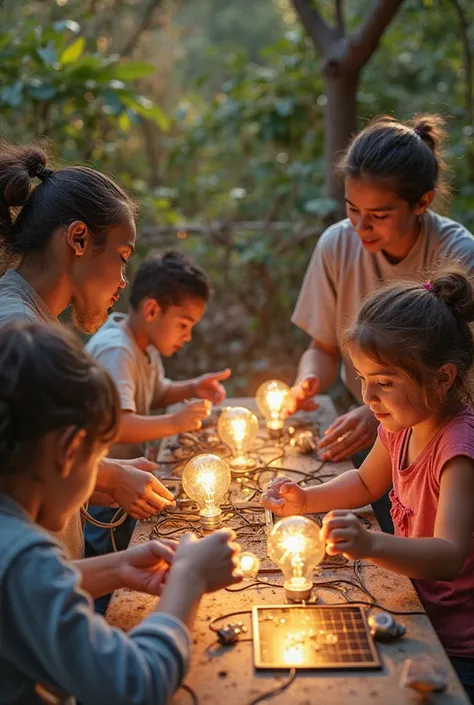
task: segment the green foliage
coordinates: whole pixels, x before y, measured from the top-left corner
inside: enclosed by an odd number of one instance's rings
[[[112,140],[121,132],[127,132],[143,118],[153,121],[163,130],[168,130],[169,120],[156,104],[138,93],[133,82],[156,71],[150,63],[130,61],[122,63],[118,55],[105,56],[97,52],[88,52],[85,38],[78,23],[72,20],[57,21],[50,26],[39,27],[32,20],[0,35],[0,108],[2,132],[19,138],[17,125],[12,125],[12,116],[21,126],[23,140],[41,135],[51,136],[60,147],[62,157],[101,160],[106,150],[105,135]]]

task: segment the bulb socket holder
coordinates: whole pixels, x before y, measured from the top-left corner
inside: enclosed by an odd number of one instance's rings
[[[306,589],[297,590],[285,588],[285,596],[287,601],[293,603],[300,603],[309,601],[311,597],[312,593],[312,588]]]
[[[284,428],[283,424],[280,428],[272,428],[267,425],[267,429],[268,437],[271,439],[280,439],[283,433]]]
[[[238,458],[234,458],[229,464],[232,475],[243,475],[254,469],[256,466],[256,461],[249,457],[239,456]]]
[[[200,515],[200,522],[202,530],[206,533],[210,533],[217,529],[221,528],[223,524],[222,519],[222,513],[212,516],[206,516]]]

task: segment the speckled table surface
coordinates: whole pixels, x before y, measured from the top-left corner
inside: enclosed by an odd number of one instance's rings
[[[250,640],[239,641],[232,647],[221,647],[209,626],[212,619],[234,612],[250,611],[238,617],[249,630],[242,636],[247,640],[251,635],[251,608],[255,605],[282,605],[284,601],[283,578],[266,556],[266,534],[257,494],[251,489],[258,484],[252,481],[249,488],[243,483],[234,483],[231,497],[234,511],[227,515],[226,524],[237,528],[238,540],[243,549],[253,551],[261,560],[260,583],[242,591],[222,591],[203,597],[193,631],[193,654],[191,667],[185,681],[197,695],[199,703],[210,705],[245,705],[261,694],[276,687],[287,679],[289,671],[258,671],[254,668],[253,645]],[[406,615],[397,618],[406,628],[406,636],[391,643],[377,645],[383,668],[375,671],[300,671],[288,689],[264,701],[280,705],[290,702],[294,705],[335,705],[363,703],[390,705],[421,702],[419,694],[399,685],[405,659],[427,655],[445,671],[447,690],[422,701],[443,705],[461,705],[469,702],[427,617],[422,615]],[[304,472],[315,475],[308,483],[323,481],[352,467],[349,462],[323,465],[314,454],[302,455],[287,443],[276,450],[262,440],[257,452],[259,461],[274,469],[257,474],[260,487],[276,473],[288,474],[294,469],[296,479],[301,480]],[[361,561],[359,574],[363,584],[381,605],[397,611],[410,612],[423,610],[410,580]],[[343,584],[324,587],[320,584],[330,580],[357,581],[353,563],[327,558],[315,572],[313,592],[319,604],[342,604],[346,595],[352,600],[367,600],[367,596],[354,586]],[[120,589],[114,594],[107,612],[108,621],[126,631],[138,623],[156,606],[157,597]],[[181,448],[174,439],[168,439],[161,447],[158,459],[162,463],[158,477],[179,477],[186,456],[204,448],[194,446]],[[153,535],[180,535],[185,531],[177,514],[163,522],[163,516],[138,523],[132,539],[132,545],[146,541]],[[320,396],[320,410],[300,417],[300,421],[324,431],[335,416],[334,408],[329,396]],[[180,689],[172,700],[173,705],[191,705],[190,692]],[[363,520],[378,529],[370,508],[366,507],[357,512]],[[231,399],[229,405],[241,405],[255,411],[254,399]],[[200,435],[201,443],[218,442],[211,427]],[[178,465],[171,461],[181,454],[183,461]],[[224,626],[233,619],[223,619],[218,626]]]

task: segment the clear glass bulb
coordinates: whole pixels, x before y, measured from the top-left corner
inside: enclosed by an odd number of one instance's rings
[[[284,413],[290,391],[289,386],[283,382],[276,380],[271,380],[263,383],[258,389],[256,396],[257,406],[265,419],[267,427],[270,431],[279,431],[283,428],[284,422]]]
[[[260,562],[258,558],[254,553],[250,552],[241,552],[238,557],[239,567],[245,579],[246,578],[255,578],[258,574],[260,566]]]
[[[203,527],[211,529],[221,525],[221,511],[220,506],[230,486],[231,476],[229,467],[225,461],[213,454],[201,454],[191,459],[184,468],[182,479],[183,489],[187,495],[197,503],[200,510],[200,519]]]
[[[314,567],[323,560],[325,553],[325,543],[321,537],[318,525],[312,520],[303,516],[292,516],[281,519],[275,524],[268,537],[268,556],[282,571],[285,579],[284,584],[287,599],[294,601],[303,601],[309,598],[312,588],[312,574]]]
[[[248,453],[258,433],[259,426],[257,417],[252,412],[245,408],[241,407],[227,407],[221,413],[218,421],[217,430],[220,438],[230,449],[234,459],[230,462],[231,468],[235,472],[245,472],[256,465],[254,460],[248,457]]]

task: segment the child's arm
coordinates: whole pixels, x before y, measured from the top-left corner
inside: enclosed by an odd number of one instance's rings
[[[137,444],[174,435],[181,432],[194,431],[200,428],[203,420],[210,415],[210,403],[203,400],[188,403],[181,409],[173,414],[155,415],[140,415],[130,411],[122,410],[120,429],[116,443]]]
[[[58,557],[56,549],[43,545],[31,552],[23,552],[15,561],[4,578],[2,593],[9,605],[2,627],[15,637],[9,640],[7,657],[28,680],[36,681],[74,695],[81,703],[112,703],[116,705],[166,705],[184,677],[189,663],[191,638],[184,624],[171,615],[154,613],[127,634],[116,628],[109,626],[101,616],[94,613],[91,601],[77,586],[77,574]]]
[[[469,553],[474,526],[474,461],[464,456],[459,456],[447,462],[441,477],[439,500],[433,538],[410,538],[396,537],[385,533],[368,531],[353,514],[343,511],[331,512],[324,520],[323,534],[328,544],[328,552],[331,556],[341,552],[348,558],[365,558],[382,567],[417,579],[451,581],[458,576]]]
[[[392,481],[392,469],[390,456],[388,451],[378,438],[372,449],[359,470],[350,470],[326,483],[312,487],[304,489],[287,478],[278,478],[271,483],[262,498],[263,505],[279,516],[285,516],[301,513],[316,513],[329,511],[335,507],[344,508],[358,508],[371,503],[382,496],[390,488]]]
[[[195,397],[208,400],[215,404],[219,404],[225,399],[226,395],[225,389],[220,382],[227,379],[232,372],[229,368],[219,372],[205,374],[189,380],[177,382],[170,382],[163,396],[160,400],[160,404],[164,406],[181,401],[190,397]]]

